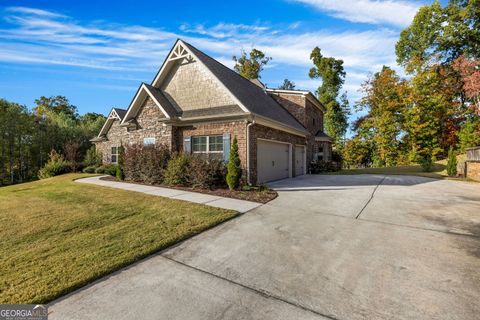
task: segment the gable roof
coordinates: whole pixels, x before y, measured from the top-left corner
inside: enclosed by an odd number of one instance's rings
[[[121,122],[125,116],[127,110],[119,108],[112,108],[108,116],[97,137],[98,138],[102,137],[103,136],[107,133],[114,121],[118,120]],[[95,138],[90,141],[99,141],[99,140]]]
[[[113,107],[115,108],[112,108],[117,114],[119,118],[119,120],[123,120],[123,119],[125,115],[127,110],[118,108]]]
[[[179,40],[191,51],[193,55],[197,57],[213,74],[242,104],[249,112],[288,126],[300,131],[307,133],[305,128],[282,106],[279,104],[261,88],[247,79],[241,76],[234,71],[184,41]]]
[[[170,118],[172,118],[177,117],[181,115],[181,114],[182,113],[175,109],[168,99],[165,96],[162,92],[162,91],[148,84],[144,83],[144,85],[147,91],[149,91],[149,94],[154,97],[154,100],[158,101]]]
[[[316,133],[315,138],[315,140],[318,141],[327,141],[331,142],[334,140],[322,130],[320,130]]]
[[[267,88],[266,91],[270,93],[276,93],[293,94],[297,94],[305,96],[308,99],[318,108],[323,112],[326,112],[326,108],[324,106],[318,99],[311,91],[304,90],[300,90],[292,89],[294,90],[284,89],[273,89]]]

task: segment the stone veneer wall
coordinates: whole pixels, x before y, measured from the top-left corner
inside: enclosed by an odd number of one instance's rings
[[[104,163],[111,163],[111,147],[116,146],[124,145],[124,146],[135,143],[143,144],[143,139],[147,137],[155,137],[157,144],[164,144],[172,148],[172,126],[165,126],[161,120],[165,120],[165,116],[149,96],[145,101],[140,109],[136,118],[138,125],[138,129],[129,131],[124,127],[120,127],[120,120],[115,120],[107,134],[107,141],[99,142],[95,143],[97,150],[102,153],[102,158]]]
[[[466,161],[465,166],[466,164],[465,172],[466,170],[466,177],[471,179],[473,180],[480,181],[480,161]]]
[[[250,179],[251,183],[255,183],[257,178],[257,142],[259,138],[278,141],[290,143],[292,144],[292,166],[295,162],[295,145],[306,145],[306,141],[305,138],[282,131],[264,126],[256,124],[250,127]],[[291,168],[293,176],[294,174],[294,168]],[[307,166],[308,164],[308,157],[307,159]]]
[[[185,111],[232,105],[236,104],[232,97],[223,87],[219,85],[218,81],[202,66],[197,62],[181,62],[174,66],[162,85],[162,90],[171,103],[178,109]]]

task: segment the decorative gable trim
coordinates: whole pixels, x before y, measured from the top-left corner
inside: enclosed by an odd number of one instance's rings
[[[106,134],[115,120],[123,121],[122,120],[115,108],[112,108],[112,109],[109,114],[106,121],[102,127],[98,136],[99,138],[106,135]]]
[[[244,112],[249,114],[251,113],[240,101],[204,64],[180,39],[178,39],[168,55],[164,63],[157,74],[151,85],[154,87],[159,88],[161,84],[167,75],[169,71],[176,61],[181,59],[185,59],[189,62],[197,62],[212,78],[216,80],[217,84],[231,96],[233,100]]]
[[[154,101],[164,115],[165,115],[166,119],[170,119],[173,117],[167,113],[165,109],[156,98],[154,94],[150,91],[144,83],[142,83],[134,97],[130,105],[127,110],[127,112],[121,123],[124,124],[137,116],[138,112],[145,101],[149,97]]]

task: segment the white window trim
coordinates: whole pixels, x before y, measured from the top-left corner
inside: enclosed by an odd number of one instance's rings
[[[200,136],[193,136],[191,137],[192,141],[191,142],[192,146],[191,149],[192,154],[207,154],[222,153],[223,155],[223,135],[204,135]],[[222,139],[222,150],[220,151],[210,151],[210,137],[221,137]],[[193,142],[195,138],[200,138],[202,137],[206,137],[206,151],[193,151],[194,147],[194,142]]]
[[[111,162],[112,164],[116,164],[118,163],[119,153],[119,148],[121,147],[117,146],[112,146],[110,150],[111,152],[111,160],[112,158]],[[116,154],[112,153],[112,148],[116,148]],[[116,161],[113,161],[113,156],[116,156]]]

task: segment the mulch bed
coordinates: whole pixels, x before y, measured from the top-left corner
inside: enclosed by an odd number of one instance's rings
[[[274,199],[278,196],[277,192],[269,189],[265,190],[259,190],[252,187],[252,190],[248,191],[238,190],[231,190],[222,188],[216,189],[212,189],[194,188],[178,186],[170,186],[159,184],[152,184],[154,185],[139,182],[127,181],[119,181],[116,177],[110,176],[100,178],[101,180],[121,182],[125,182],[143,185],[148,185],[181,190],[200,193],[218,196],[250,201],[264,204]]]

